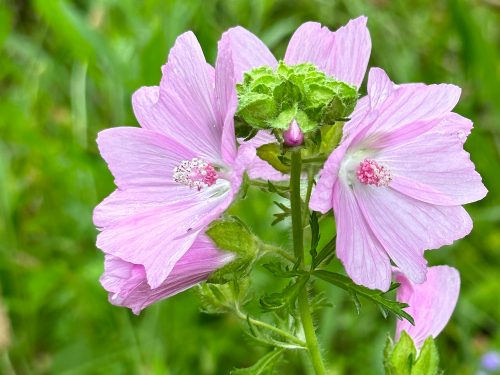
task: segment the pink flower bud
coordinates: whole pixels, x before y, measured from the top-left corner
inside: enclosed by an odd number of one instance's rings
[[[295,119],[290,123],[290,124],[289,128],[283,133],[284,143],[286,146],[290,147],[294,147],[302,145],[304,140],[304,136],[300,128]]]

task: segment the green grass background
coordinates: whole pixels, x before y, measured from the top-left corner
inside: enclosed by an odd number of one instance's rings
[[[1,0],[0,5],[0,290],[10,329],[10,343],[0,349],[0,374],[227,374],[231,368],[251,365],[267,350],[246,339],[239,322],[230,317],[202,315],[193,290],[152,306],[137,318],[125,309],[111,306],[97,280],[103,268],[103,256],[95,247],[96,232],[91,219],[92,208],[114,189],[112,179],[95,146],[96,133],[107,127],[136,124],[130,104],[131,93],[141,86],[158,84],[161,67],[177,35],[190,29],[195,32],[210,62],[215,60],[217,41],[224,29],[239,24],[259,35],[280,58],[294,29],[304,21],[316,20],[334,29],[362,13],[368,16],[373,45],[370,65],[383,67],[396,82],[455,83],[464,89],[457,112],[474,120],[476,126],[466,145],[490,192],[484,201],[467,206],[476,224],[468,238],[428,255],[431,264],[449,263],[462,271],[462,291],[458,307],[449,325],[437,340],[446,374],[475,374],[481,353],[500,348],[500,59],[500,3],[496,0],[375,0],[369,1],[347,0],[220,1],[202,0],[96,0],[92,1],[40,0]],[[317,288],[325,290],[334,305],[315,317],[321,329],[320,340],[332,374],[382,374],[382,342],[395,325],[392,318],[385,320],[377,309],[365,302],[359,316],[347,294],[318,283]],[[269,227],[270,199],[253,190],[249,198],[232,209],[266,239],[286,244],[289,239],[284,227]],[[278,374],[310,374],[299,353],[291,353]],[[270,281],[262,271],[254,278],[257,289],[268,290]],[[0,343],[9,338],[7,332],[0,323]]]

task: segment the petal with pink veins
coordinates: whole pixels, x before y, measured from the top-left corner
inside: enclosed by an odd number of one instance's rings
[[[391,268],[389,259],[383,247],[366,221],[359,207],[355,197],[351,190],[338,182],[335,186],[333,201],[335,217],[337,228],[336,253],[338,257],[343,263],[347,273],[355,283],[363,285],[369,288],[385,291],[389,289],[391,281]]]
[[[331,63],[329,60],[334,41],[334,33],[330,31],[327,27],[315,22],[306,22],[299,27],[294,33],[289,42],[284,59],[284,62],[289,65],[294,65],[304,63],[311,63],[317,66],[317,68],[325,72]]]
[[[105,228],[97,237],[97,247],[106,253],[117,257],[127,262],[144,266],[150,288],[157,288],[171,272],[175,265],[195,240],[200,230],[220,215],[230,204],[232,197],[226,193],[219,196],[190,201],[179,202],[175,204],[166,205],[153,210],[142,211]]]
[[[141,88],[134,94],[133,99],[134,112],[142,127],[171,137],[180,140],[189,148],[202,157],[221,158],[221,137],[223,124],[217,121],[214,88],[214,70],[206,61],[201,48],[196,38],[192,32],[186,32],[178,37],[169,55],[167,64],[162,67],[163,74],[158,93],[155,92],[156,88]]]
[[[147,282],[144,266],[130,263],[111,255],[107,254],[105,258],[105,270],[100,280],[102,285],[110,294],[109,299],[112,304],[128,307],[136,314],[146,307],[157,301],[167,298],[183,291],[207,279],[212,272],[226,264],[234,258],[233,254],[226,253],[218,250],[206,235],[200,234],[189,249],[178,261],[167,278],[156,288],[152,289]]]
[[[243,80],[243,73],[255,68],[263,66],[269,66],[273,68],[277,67],[277,61],[266,45],[256,36],[249,31],[242,27],[238,26],[225,31],[219,43],[219,48],[227,49],[227,53],[230,54],[233,65],[234,73],[234,77],[237,84]]]
[[[431,335],[434,339],[442,331],[448,322],[455,308],[458,299],[460,286],[460,275],[456,269],[448,266],[436,266],[428,268],[427,279],[423,284],[414,284],[401,273],[396,271],[395,280],[402,285],[398,288],[397,295],[397,300],[410,305],[404,310],[414,318],[415,326],[405,320],[398,320],[396,328],[395,340],[398,340],[402,331],[406,331],[412,338],[417,348],[421,348],[425,340]]]
[[[460,206],[437,206],[423,202],[402,194],[390,188],[370,186],[354,183],[354,192],[363,214],[371,229],[393,261],[409,279],[416,283],[421,283],[425,281],[426,269],[426,261],[423,256],[424,250],[439,248],[467,235],[472,230],[472,221],[466,211]]]
[[[224,37],[219,41],[215,72],[215,83],[216,101],[219,117],[218,121],[224,124],[223,128],[221,150],[223,159],[226,163],[231,164],[236,156],[236,141],[234,125],[234,116],[238,102],[236,90],[236,83],[230,38]]]
[[[413,123],[423,124],[419,132],[417,126],[411,134],[415,136],[425,133],[438,123],[433,121],[449,114],[459,100],[461,88],[450,84],[435,84],[431,85],[417,84],[408,84],[398,86],[388,94],[390,90],[382,89],[380,82],[384,80],[381,76],[386,74],[380,69],[371,69],[368,81],[368,94],[371,103],[377,102],[373,112],[377,115],[370,122],[367,130],[364,134],[364,146],[379,146],[378,141],[395,132],[406,132],[405,127]],[[387,77],[383,86],[388,87]]]
[[[180,186],[173,179],[173,170],[184,160],[188,160],[199,156],[177,141],[158,133],[145,129],[133,127],[117,127],[104,130],[98,134],[97,143],[101,154],[107,163],[115,179],[116,186],[121,189],[139,188],[150,189],[161,187]],[[204,160],[211,163],[211,160]]]
[[[346,25],[333,32],[315,22],[307,22],[300,26],[293,35],[288,45],[284,60],[288,64],[312,63],[321,70],[339,80],[353,85],[359,88],[365,74],[371,50],[371,41],[369,32],[366,26],[367,18],[362,16],[352,20]]]
[[[378,159],[390,168],[394,176],[391,188],[416,199],[429,203],[439,205],[461,205],[480,200],[486,195],[487,191],[482,182],[481,176],[477,173],[468,153],[463,149],[463,142],[470,130],[470,121],[456,114],[450,114],[441,120],[429,131],[421,135],[385,148],[378,154]]]
[[[367,25],[367,17],[362,16],[350,21],[347,25],[340,28],[334,33],[335,37],[329,58],[330,61],[326,69],[326,72],[339,80],[353,85],[359,88],[363,80],[369,61],[371,50],[371,40]]]

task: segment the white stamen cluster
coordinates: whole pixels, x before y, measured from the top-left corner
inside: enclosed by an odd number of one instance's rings
[[[173,178],[175,182],[185,185],[191,188],[196,188],[198,191],[205,187],[210,186],[216,183],[218,176],[217,172],[212,165],[198,158],[192,158],[194,159],[182,161],[180,165],[174,168],[173,173]]]

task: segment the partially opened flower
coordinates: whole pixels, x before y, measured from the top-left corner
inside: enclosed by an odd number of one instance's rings
[[[412,282],[403,274],[399,272],[395,272],[394,276],[396,281],[401,284],[397,292],[397,300],[408,304],[410,306],[405,309],[414,319],[415,325],[413,325],[406,320],[398,320],[396,328],[395,340],[398,341],[402,331],[406,331],[413,340],[417,349],[421,348],[425,340],[431,335],[434,339],[442,331],[448,322],[455,308],[458,299],[460,287],[460,277],[458,271],[454,268],[447,266],[436,266],[428,268],[427,279],[423,284],[416,284]]]
[[[311,209],[325,213],[333,207],[337,228],[336,254],[343,263],[348,274],[356,283],[382,290],[389,289],[391,277],[391,259],[413,283],[425,282],[426,269],[425,250],[441,247],[467,235],[472,227],[471,219],[461,205],[481,199],[487,192],[463,145],[472,127],[471,121],[451,112],[460,97],[460,89],[454,85],[393,84],[381,69],[371,69],[368,81],[368,95],[359,101],[350,121],[344,125],[342,142],[329,157],[320,173],[320,177],[310,202]]]
[[[208,236],[200,234],[187,251],[179,260],[162,284],[153,290],[148,283],[144,266],[130,263],[109,254],[105,256],[105,271],[101,278],[101,283],[110,294],[109,298],[110,302],[116,305],[129,307],[136,314],[149,305],[159,300],[169,297],[189,288],[198,283],[207,279],[213,271],[221,267],[234,258],[234,254],[222,252],[216,248]]]
[[[306,22],[296,30],[289,43],[283,61],[279,63],[262,41],[249,31],[241,27],[232,28],[224,33],[219,44],[219,55],[225,55],[232,64],[229,68],[234,78],[231,95],[236,97],[235,86],[240,85],[240,100],[237,118],[249,126],[280,129],[285,132],[294,123],[300,127],[300,133],[314,130],[314,125],[318,125],[327,115],[331,118],[343,116],[338,106],[350,113],[350,106],[357,100],[357,91],[364,77],[371,50],[371,42],[366,23],[366,17],[359,17],[334,32],[316,22]],[[256,157],[253,164],[247,168],[250,178],[282,179],[287,177],[278,172],[266,162]],[[276,138],[266,130],[261,130],[247,143],[257,148],[266,143],[276,142]],[[242,85],[245,75],[248,77],[247,85]]]
[[[106,253],[106,269],[101,282],[113,295],[112,302],[132,307],[136,311],[157,299],[171,295],[195,284],[228,261],[227,255],[217,251],[211,243],[199,237],[209,223],[218,217],[230,205],[239,189],[244,168],[254,158],[255,150],[250,147],[240,147],[237,151],[233,123],[236,101],[222,96],[216,101],[216,91],[226,91],[224,75],[220,68],[215,71],[206,61],[195,37],[190,31],[178,38],[163,69],[163,77],[159,87],[142,87],[133,96],[133,109],[142,128],[128,127],[113,128],[101,132],[97,140],[101,154],[108,164],[118,188],[94,210],[94,222],[101,230],[96,245]]]

